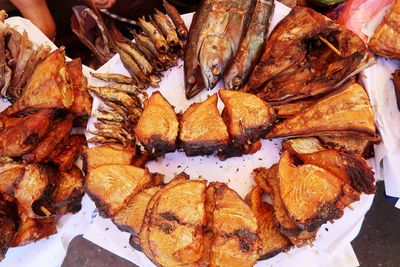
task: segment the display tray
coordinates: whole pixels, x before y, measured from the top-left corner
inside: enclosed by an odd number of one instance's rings
[[[275,139],[273,140],[262,140],[262,149],[254,154],[220,161],[216,155],[192,157],[188,157],[181,151],[166,154],[155,161],[150,162],[145,166],[152,172],[164,173],[166,182],[173,178],[174,174],[184,171],[193,179],[203,178],[210,182],[215,181],[225,182],[243,198],[255,184],[251,176],[252,170],[258,167],[268,167],[278,162],[280,156],[281,140]],[[312,246],[293,249],[286,253],[282,253],[271,259],[259,262],[256,266],[358,266],[358,262],[350,244],[359,232],[363,220],[373,201],[374,195],[362,195],[360,201],[353,203],[352,210],[346,208],[344,216],[333,224],[329,223],[322,225]],[[106,219],[97,215],[84,235],[85,238],[110,251],[140,266],[154,266],[144,254],[133,249],[128,242],[129,234],[119,231],[110,219]],[[183,63],[181,59],[178,66],[166,71],[158,88],[149,88],[147,91],[149,95],[158,90],[171,103],[177,113],[185,111],[192,103],[204,101],[209,95],[215,94],[224,85],[220,82],[212,91],[203,91],[192,99],[186,100],[183,73]],[[98,70],[99,73],[117,73],[129,75],[123,66],[118,54]],[[277,1],[270,30],[284,17],[289,13],[290,9]],[[98,98],[94,98],[92,114],[96,114],[98,108],[101,102]],[[91,117],[88,124],[88,130],[95,130],[94,126],[95,118]],[[192,14],[182,15],[188,27],[190,25]],[[92,85],[101,85],[105,83],[92,78],[89,82]],[[221,112],[223,103],[219,100],[218,106]],[[93,137],[87,133],[87,138]]]

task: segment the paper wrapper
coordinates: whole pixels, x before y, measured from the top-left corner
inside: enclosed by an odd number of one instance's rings
[[[184,171],[194,179],[200,177],[212,181],[221,181],[226,183],[243,197],[247,194],[254,185],[251,173],[254,168],[261,167],[269,167],[273,164],[278,162],[280,156],[281,140],[262,140],[263,148],[255,154],[221,161],[216,156],[194,157],[186,157],[183,152],[176,152],[167,154],[156,161],[150,162],[146,165],[151,172],[159,172],[165,174],[166,181],[172,179],[174,174]],[[294,249],[287,253],[283,253],[269,260],[259,262],[256,266],[358,266],[358,262],[350,245],[350,241],[355,238],[359,231],[365,214],[369,210],[374,197],[370,195],[363,195],[360,201],[352,204],[354,210],[346,209],[344,216],[333,224],[328,223],[322,226],[313,247],[308,246],[300,249]],[[144,254],[133,249],[128,242],[129,234],[119,231],[110,219],[106,219],[96,216],[84,236],[84,237],[102,247],[140,266],[154,266]],[[185,111],[190,104],[205,100],[208,95],[215,94],[223,84],[219,83],[213,91],[204,91],[190,100],[186,100],[183,73],[183,62],[179,61],[179,66],[164,72],[165,76],[160,83],[160,88],[147,90],[149,94],[157,90],[174,106],[176,112]],[[97,71],[102,73],[106,72],[128,74],[121,63],[118,54]],[[283,17],[287,15],[290,9],[276,1],[276,7],[271,24],[273,28]],[[100,101],[95,98],[92,112],[95,114]],[[189,27],[192,15],[182,16]],[[90,82],[95,85],[102,85],[100,81],[91,78]],[[94,130],[93,123],[95,119],[93,118],[89,121],[88,128]],[[219,101],[218,105],[221,110],[223,106]]]
[[[362,81],[369,95],[372,106],[374,110],[376,123],[383,142],[375,147],[375,159],[374,166],[377,178],[385,180],[385,191],[387,195],[395,197],[400,197],[400,130],[400,113],[397,106],[392,75],[396,69],[400,67],[400,61],[378,58],[376,64],[364,70],[361,75]],[[391,6],[390,5],[377,14],[364,28],[364,33],[371,37],[375,30],[381,22],[385,14]]]
[[[41,266],[56,267],[61,265],[64,258],[70,241],[76,236],[84,233],[90,222],[92,213],[95,208],[94,203],[85,195],[82,201],[82,208],[79,213],[61,216],[57,223],[57,234],[51,236],[47,239],[40,240],[35,243],[20,247],[9,249],[4,260],[0,264],[2,267],[31,266]],[[28,20],[18,17],[12,17],[6,20],[6,23],[13,27],[22,33],[23,30],[27,31],[29,38],[33,43],[33,47],[35,48],[42,44],[48,45],[53,50],[57,48],[43,33]],[[0,112],[10,104],[6,101],[0,99]],[[84,66],[83,69],[84,75],[88,77],[90,69]]]

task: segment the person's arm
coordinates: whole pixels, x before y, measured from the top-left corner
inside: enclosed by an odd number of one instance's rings
[[[32,23],[38,27],[49,39],[54,40],[56,35],[56,28],[55,23],[47,5],[46,0],[10,0],[13,5],[21,12],[22,16],[32,21]]]

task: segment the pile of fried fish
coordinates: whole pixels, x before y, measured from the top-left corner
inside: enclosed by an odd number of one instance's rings
[[[82,65],[79,59],[66,62],[63,49],[59,49],[50,53],[50,49],[43,46],[34,49],[25,32],[21,34],[4,23],[5,13],[0,11],[1,16],[0,27],[0,83],[2,87],[2,97],[11,101],[11,105],[0,113],[0,259],[4,258],[8,248],[25,245],[56,233],[56,216],[80,211],[83,193],[84,175],[75,163],[86,143],[85,135],[71,133],[72,127],[81,125],[90,116],[92,101],[87,89],[87,82],[82,73]]]

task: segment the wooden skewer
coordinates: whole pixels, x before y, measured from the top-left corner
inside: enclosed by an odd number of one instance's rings
[[[40,210],[47,216],[50,216],[51,214],[51,213],[48,209],[43,206],[40,206]]]
[[[326,39],[324,37],[320,36],[319,35],[319,39],[323,42],[338,55],[341,56],[341,52]]]

